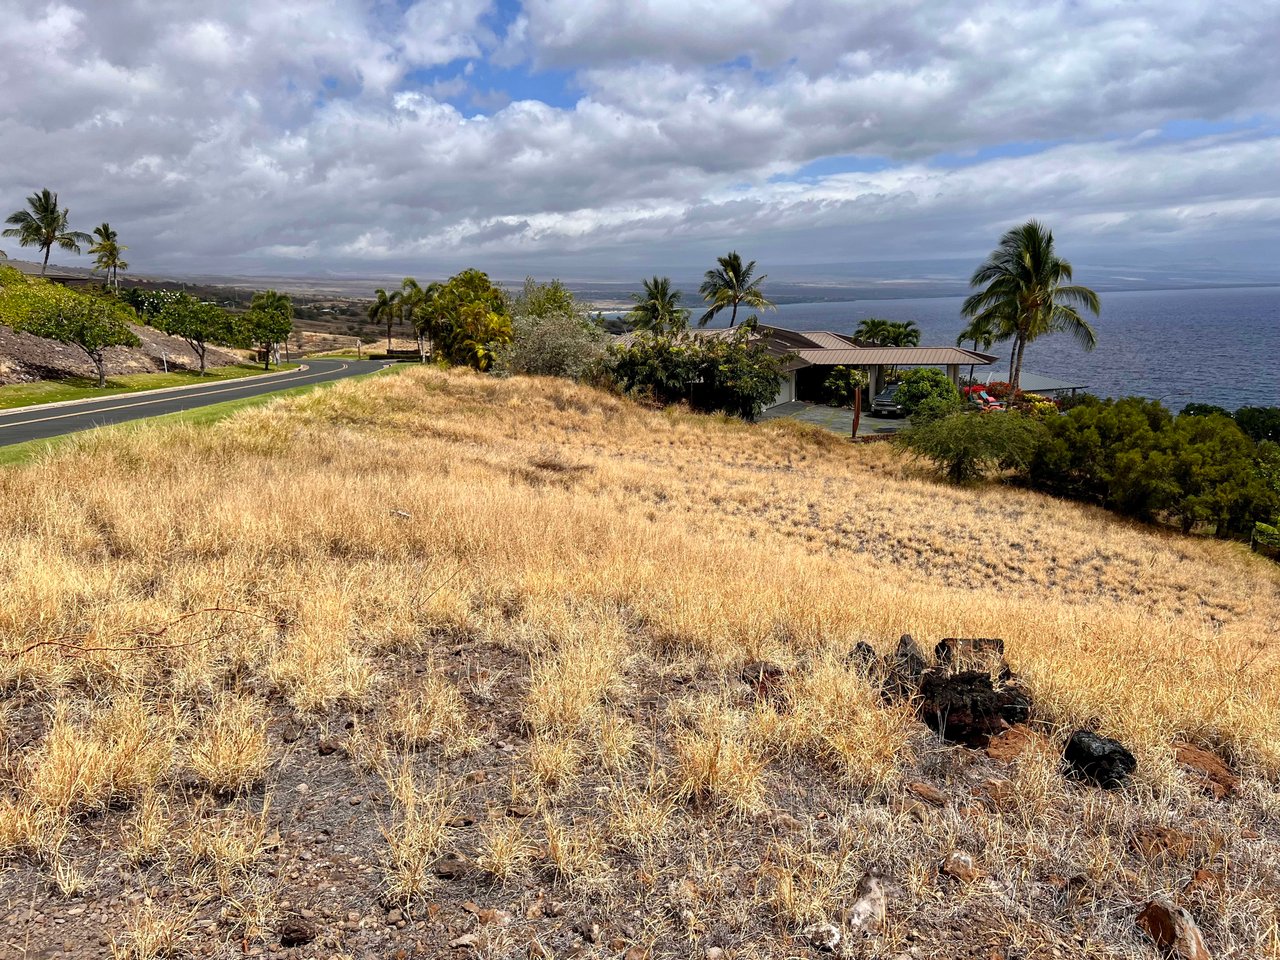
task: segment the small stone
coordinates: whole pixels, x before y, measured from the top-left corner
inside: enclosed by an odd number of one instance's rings
[[[1183,892],[1189,895],[1202,890],[1221,889],[1225,886],[1225,878],[1224,873],[1207,868],[1198,868],[1193,873],[1189,881],[1184,885]]]
[[[827,952],[834,952],[838,946],[842,936],[840,928],[830,923],[816,923],[805,927],[800,934],[807,940],[810,945],[816,949]]]
[[[986,748],[987,756],[994,760],[1007,763],[1014,761],[1033,750],[1045,746],[1045,738],[1033,731],[1031,727],[1025,724],[1017,724],[990,739]]]
[[[928,666],[922,650],[910,634],[902,634],[894,652],[885,658],[882,668],[885,678],[882,685],[881,694],[883,698],[892,701],[912,698],[918,692],[921,678]]]
[[[546,914],[551,917],[560,917],[564,915],[567,909],[566,904],[561,901],[552,901],[545,909]]]
[[[575,931],[587,942],[593,944],[600,944],[602,937],[602,929],[598,923],[591,921],[583,921],[574,926]]]
[[[301,782],[294,788],[297,793],[301,794],[305,794],[309,792],[309,786],[306,782]]]
[[[1184,832],[1173,828],[1156,825],[1148,825],[1136,829],[1130,843],[1134,851],[1150,861],[1181,860],[1187,857],[1191,850],[1194,842],[1192,837]]]
[[[1084,730],[1078,730],[1070,736],[1063,755],[1067,777],[1108,789],[1120,788],[1137,767],[1136,758],[1119,741]]]
[[[970,855],[960,851],[953,851],[944,862],[941,868],[941,872],[961,882],[966,883],[974,882],[983,876],[982,871],[978,869]]]
[[[947,805],[947,796],[938,788],[926,782],[920,781],[914,781],[906,784],[906,789],[915,796],[935,806],[941,807]]]
[[[440,879],[453,880],[459,880],[465,878],[469,871],[469,864],[464,858],[455,853],[448,853],[436,859],[432,864],[431,868],[434,875]]]
[[[363,798],[359,796],[353,796],[348,799],[349,805],[354,806],[361,804]]]
[[[752,661],[743,668],[740,675],[743,682],[750,686],[757,698],[772,703],[779,703],[786,700],[785,692],[786,672],[780,665],[765,661]]]
[[[337,752],[341,745],[338,737],[327,737],[319,740],[317,744],[317,753],[322,756],[327,756]]]
[[[294,743],[300,738],[303,731],[302,725],[295,720],[287,720],[281,728],[281,738],[284,743]]]
[[[1137,925],[1148,934],[1156,945],[1166,956],[1182,960],[1212,960],[1204,943],[1202,935],[1190,914],[1184,909],[1163,898],[1156,898],[1148,903],[1137,917]]]
[[[316,938],[316,928],[312,924],[300,917],[290,917],[283,921],[277,931],[281,946],[287,948],[301,946],[311,943]]]
[[[725,955],[723,949],[719,947],[709,947],[704,954],[704,960],[723,960]]]
[[[861,880],[856,890],[858,897],[851,906],[842,911],[841,918],[843,925],[851,931],[863,930],[869,932],[877,930],[883,925],[886,915],[886,899],[883,887],[877,874],[868,872]]]
[[[511,804],[506,809],[506,816],[514,818],[526,818],[531,816],[536,812],[536,808],[527,804]]]
[[[401,922],[405,919],[404,915],[400,909],[393,909],[387,913],[387,923],[393,925]]]
[[[1174,745],[1176,758],[1181,765],[1189,770],[1200,782],[1204,789],[1216,799],[1225,799],[1236,791],[1240,782],[1239,778],[1222,759],[1210,751],[1186,742],[1179,742]]]

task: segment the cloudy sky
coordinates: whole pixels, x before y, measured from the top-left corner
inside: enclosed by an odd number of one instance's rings
[[[81,230],[107,219],[119,231],[135,270],[212,273],[438,274],[474,264],[500,276],[628,277],[656,270],[692,276],[730,246],[759,259],[775,275],[821,274],[873,261],[938,262],[981,256],[1008,226],[1031,215],[1048,219],[1066,256],[1109,272],[1194,269],[1280,278],[1280,60],[1280,5],[1256,0],[1020,2],[708,0],[271,0],[85,0],[49,3],[0,0],[0,216],[41,186],[56,190]]]

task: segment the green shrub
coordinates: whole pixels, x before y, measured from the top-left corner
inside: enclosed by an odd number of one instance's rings
[[[511,308],[512,341],[495,348],[494,371],[499,373],[556,376],[579,380],[590,374],[605,355],[604,334],[598,322],[557,279],[547,284],[538,284],[531,278],[527,278],[522,292],[514,298]]]
[[[1270,441],[1280,444],[1280,407],[1243,407],[1237,410],[1233,419],[1243,432],[1256,442]]]
[[[913,417],[920,406],[930,400],[949,401],[956,407],[960,406],[961,399],[958,391],[948,376],[938,368],[916,368],[903,375],[899,385],[897,398],[906,416]],[[938,404],[933,404],[930,409],[936,414],[940,408]]]
[[[639,333],[629,347],[611,349],[610,360],[613,375],[621,388],[629,393],[649,396],[662,403],[686,402],[696,409],[708,412],[721,412],[751,420],[777,395],[782,379],[779,361],[758,345],[750,341],[748,329],[740,328],[732,336],[721,338],[701,337],[686,333],[663,335]]]
[[[966,483],[998,470],[1026,470],[1044,437],[1044,426],[1038,422],[1016,413],[961,412],[912,426],[900,435],[897,442],[914,455],[931,461],[954,483]]]
[[[841,365],[836,365],[823,383],[824,402],[831,406],[842,407],[852,407],[857,393],[868,385],[867,375],[859,370]]]

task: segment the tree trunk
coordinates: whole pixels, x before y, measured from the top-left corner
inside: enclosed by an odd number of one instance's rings
[[[738,301],[735,299],[732,304],[731,317],[730,327],[732,328],[735,324],[736,320],[736,313],[738,305]]]
[[[389,354],[392,349],[392,331],[393,321],[388,320],[387,337],[387,348]]]
[[[1025,348],[1025,339],[1020,339],[1018,345],[1016,366],[1013,375],[1013,380],[1011,381],[1010,388],[1011,399],[1015,397],[1020,391],[1020,379]]]
[[[44,249],[44,254],[41,272],[41,277],[45,276],[47,266],[51,250],[51,246],[46,246]]]
[[[1019,335],[1015,333],[1011,347],[1009,371],[1009,382],[1011,386],[1013,382],[1015,361],[1019,339]]]
[[[263,349],[264,363],[264,371],[269,371],[270,367],[271,350],[272,344],[265,344]]]
[[[97,371],[97,387],[102,388],[106,387],[105,368],[105,360],[100,351],[91,354],[94,363]]]
[[[197,346],[196,351],[199,358],[199,371],[201,376],[205,375],[206,371],[206,363],[207,345],[202,343]]]

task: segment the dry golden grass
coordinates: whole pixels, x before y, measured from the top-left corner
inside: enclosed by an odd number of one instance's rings
[[[709,912],[758,908],[784,926],[829,916],[871,863],[923,904],[939,889],[938,862],[963,848],[1013,896],[1051,870],[1079,869],[1093,880],[1080,955],[1101,956],[1131,936],[1115,904],[1178,883],[1174,869],[1116,866],[1138,818],[1192,819],[1202,808],[1171,753],[1179,736],[1218,749],[1247,775],[1235,825],[1224,822],[1205,863],[1229,850],[1242,880],[1204,908],[1212,936],[1242,957],[1274,949],[1277,912],[1261,894],[1276,884],[1272,852],[1242,854],[1240,828],[1280,814],[1274,782],[1280,775],[1280,571],[1235,545],[1180,538],[1015,489],[942,487],[880,446],[857,446],[790,422],[759,425],[651,410],[566,383],[415,369],[248,411],[214,428],[146,428],[120,436],[86,435],[30,466],[0,472],[0,687],[41,735],[4,753],[10,796],[0,799],[0,852],[45,863],[50,881],[75,885],[74,865],[58,853],[93,813],[137,803],[121,842],[139,862],[159,855],[169,786],[188,773],[216,802],[262,788],[288,760],[265,736],[274,709],[320,722],[353,713],[346,750],[358,768],[385,776],[392,803],[385,829],[386,886],[405,903],[434,889],[430,863],[451,844],[447,825],[466,761],[493,737],[490,714],[528,735],[510,755],[512,790],[531,793],[540,821],[477,820],[478,865],[497,882],[533,874],[584,896],[622,875],[661,891],[680,868],[700,891],[720,890],[645,936],[697,938]],[[892,805],[908,773],[964,782],[967,770],[903,709],[885,707],[843,655],[862,639],[883,651],[906,631],[929,646],[941,636],[1002,636],[1052,744],[1084,724],[1126,741],[1141,760],[1136,784],[1126,797],[1086,796],[1060,779],[1053,749],[1012,769],[1018,802],[984,821],[941,810],[921,824]],[[266,828],[258,818],[217,815],[186,836],[180,867],[216,886],[244,929],[264,929],[268,896],[254,885]],[[824,802],[826,842],[779,836],[740,848],[727,833],[688,846],[697,822],[746,831],[780,808],[812,813],[813,796]],[[752,704],[736,672],[757,657],[797,670],[788,711]],[[454,671],[448,650],[468,643],[504,657]],[[162,956],[142,914],[119,949]],[[1030,921],[1008,914],[1010,937],[1029,937]],[[753,878],[728,876],[716,858],[740,864]]]

